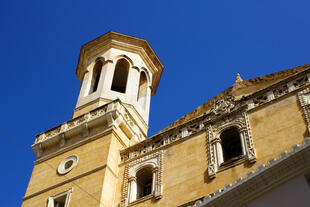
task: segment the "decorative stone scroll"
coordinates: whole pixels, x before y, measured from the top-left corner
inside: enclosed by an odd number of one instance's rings
[[[309,133],[310,131],[310,88],[307,88],[299,92],[298,93],[298,99],[303,112],[304,117],[307,125],[308,131]]]
[[[226,129],[232,127],[236,127],[240,133],[241,143],[243,149],[243,153],[247,161],[252,162],[256,160],[256,154],[253,143],[252,138],[248,117],[246,111],[241,111],[223,117],[216,121],[212,122],[206,127],[207,131],[208,160],[209,161],[208,170],[208,174],[210,178],[214,178],[218,170],[223,159],[223,154],[221,144],[220,134]]]
[[[212,129],[214,126],[209,124],[209,121],[213,123],[220,119],[222,116],[226,116],[235,111],[241,110],[239,108],[248,107],[243,111],[247,111],[261,106],[284,96],[290,93],[296,93],[297,90],[310,84],[310,68],[308,70],[273,85],[260,91],[246,97],[241,98],[240,100],[236,100],[233,96],[228,96],[223,99],[216,101],[211,108],[210,112],[188,122],[164,132],[165,133],[158,134],[138,144],[121,151],[121,156],[122,162],[126,162],[136,158],[152,151],[160,149],[168,145],[172,144],[181,139],[185,139],[195,134],[206,130],[207,126],[210,125]],[[210,172],[216,168],[210,165]],[[310,117],[307,122],[310,126]],[[248,123],[247,119],[243,123]],[[251,138],[246,140],[252,140]],[[247,145],[251,147],[251,144]]]
[[[221,115],[225,114],[230,113],[230,111],[234,108],[236,104],[235,101],[235,97],[230,95],[222,99],[216,101],[213,105],[210,112],[214,114],[215,115]]]
[[[168,134],[164,136],[157,140],[153,140],[150,142],[151,139],[146,140],[146,142],[139,143],[139,145],[134,146],[127,151],[125,151],[129,149],[124,149],[126,150],[121,152],[121,158],[122,162],[126,162],[128,160],[135,159],[135,158],[143,155],[152,151],[157,150],[163,147],[174,143],[178,141],[186,138],[197,133],[202,131],[204,127],[204,125],[202,121],[198,122],[196,122],[183,127],[181,129],[177,129],[172,131]]]
[[[145,156],[139,159],[137,159],[127,164],[125,171],[123,183],[123,187],[122,198],[120,206],[123,207],[127,206],[131,203],[135,202],[136,201],[137,187],[137,178],[136,176],[137,172],[145,167],[151,167],[152,169],[153,175],[153,179],[152,192],[150,196],[147,197],[149,198],[153,197],[153,198],[157,199],[161,198],[163,190],[162,185],[162,157],[163,151],[157,151],[157,152]]]
[[[310,80],[310,74],[305,74],[302,76],[297,77],[291,81],[284,83],[275,88],[274,88],[266,93],[255,96],[254,98],[247,101],[248,103],[249,109],[251,109],[259,106],[275,99],[277,99],[283,96],[300,88],[305,86],[305,85],[309,84]]]

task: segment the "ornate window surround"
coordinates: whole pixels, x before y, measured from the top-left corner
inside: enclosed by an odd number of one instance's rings
[[[123,207],[143,201],[151,198],[160,199],[162,195],[163,191],[162,182],[162,157],[163,151],[161,150],[131,162],[126,166],[124,178],[123,183],[123,189],[121,205],[119,206]],[[146,167],[151,167],[153,174],[152,192],[150,195],[137,199],[136,200],[137,192],[137,180],[136,176],[137,172]]]
[[[301,91],[299,91],[297,96],[301,107],[303,112],[304,117],[307,125],[308,131],[309,133],[310,131],[310,87],[309,87],[307,88],[306,88]]]
[[[208,174],[210,178],[215,178],[216,174],[223,167],[219,166],[223,163],[223,151],[222,151],[220,135],[223,131],[231,127],[235,127],[239,130],[244,159],[249,162],[255,162],[256,154],[253,143],[246,107],[240,107],[236,105],[235,98],[232,96],[228,96],[215,102],[211,110],[212,121],[206,126],[207,134],[208,158],[209,163],[208,166]],[[239,164],[240,160],[235,163],[233,164]]]

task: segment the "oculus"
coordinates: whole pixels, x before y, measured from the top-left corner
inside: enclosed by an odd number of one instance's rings
[[[67,173],[71,171],[76,165],[78,161],[78,157],[76,155],[72,155],[68,157],[63,160],[62,161],[59,165],[57,170],[58,174],[62,175]]]

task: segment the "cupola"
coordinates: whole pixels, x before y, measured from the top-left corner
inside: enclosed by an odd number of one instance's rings
[[[149,113],[151,96],[155,94],[163,70],[163,66],[159,59],[149,44],[146,40],[114,32],[111,31],[92,41],[82,46],[76,73],[77,76],[82,83],[76,106],[73,113],[73,118],[77,117],[101,106],[109,103],[117,99],[121,101],[133,117],[142,130],[146,133],[148,128]]]

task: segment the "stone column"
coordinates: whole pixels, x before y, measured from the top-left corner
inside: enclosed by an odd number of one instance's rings
[[[154,197],[157,199],[161,198],[162,194],[162,188],[159,171],[159,167],[158,166],[153,169],[153,178],[152,189]]]
[[[131,67],[130,69],[129,67],[126,90],[127,97],[131,99],[131,102],[137,102],[137,99],[139,87],[140,75],[139,68],[135,67]]]
[[[154,168],[153,169],[152,174],[153,172],[152,183],[152,188],[151,192],[155,197],[156,189],[157,176],[158,168],[156,167]]]
[[[101,95],[106,94],[104,93],[109,93],[111,89],[113,77],[114,76],[115,64],[110,60],[106,60],[106,61],[103,66],[101,71],[101,75],[100,79],[101,81],[99,83],[98,88],[102,89],[101,91]]]
[[[247,158],[248,156],[248,154],[246,148],[246,141],[244,137],[244,133],[246,133],[246,132],[244,129],[241,133],[240,131],[240,139],[242,140],[240,140],[242,148],[242,152],[244,156],[245,155]]]
[[[216,138],[213,142],[213,143],[215,147],[217,159],[217,168],[224,162],[223,151],[221,143],[221,139],[220,138]]]
[[[79,94],[78,100],[79,100],[84,97],[88,95],[90,84],[91,84],[92,70],[95,64],[93,61],[87,68],[87,72],[84,75],[82,83]]]
[[[136,177],[132,177],[130,178],[129,179],[129,203],[135,201],[137,197],[137,184]]]
[[[144,110],[145,110],[146,119],[146,123],[148,124],[149,116],[148,118],[149,114],[150,107],[151,95],[152,87],[151,85],[147,87],[146,101]],[[150,84],[149,82],[148,84]]]

